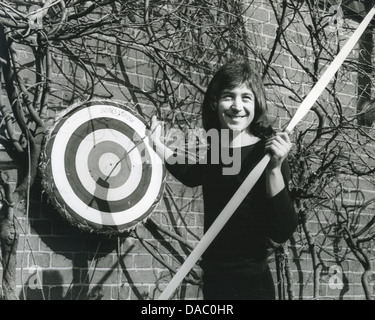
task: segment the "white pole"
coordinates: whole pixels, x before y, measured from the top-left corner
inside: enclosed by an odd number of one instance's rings
[[[172,294],[188,273],[194,266],[198,260],[217,235],[252,188],[260,177],[270,160],[270,155],[266,154],[262,160],[258,164],[250,173],[210,227],[175,275],[169,284],[159,297],[158,300],[167,300]],[[335,58],[319,80],[310,92],[305,98],[289,123],[285,131],[289,132],[293,131],[294,127],[301,121],[311,108],[349,54],[365,30],[375,14],[375,7],[373,7]]]
[[[287,132],[292,132],[294,128],[304,117],[311,108],[330,81],[336,73],[339,68],[352,50],[365,30],[372,19],[375,13],[375,6],[369,12],[350,38],[345,44],[338,54],[326,70],[322,76],[309,93],[305,98],[289,123],[286,129]]]

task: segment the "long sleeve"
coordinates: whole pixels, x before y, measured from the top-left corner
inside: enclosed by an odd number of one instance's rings
[[[187,158],[182,156],[178,156],[173,159],[173,163],[172,165],[170,159],[167,159],[166,163],[166,167],[169,172],[178,180],[185,185],[189,187],[195,187],[203,184],[204,178],[204,165],[197,163],[193,164],[189,164]]]
[[[269,228],[268,229],[268,236],[274,241],[279,243],[284,242],[290,238],[296,228],[298,222],[296,213],[292,202],[289,195],[288,184],[290,174],[289,169],[287,162],[286,161],[284,166],[283,164],[283,174],[285,182],[286,187],[273,197],[268,199],[268,203],[267,218]]]

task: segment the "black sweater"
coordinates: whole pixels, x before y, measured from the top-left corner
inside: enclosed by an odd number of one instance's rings
[[[235,261],[243,259],[261,260],[267,256],[266,248],[267,236],[276,242],[284,242],[291,236],[295,229],[297,224],[296,214],[290,199],[287,187],[290,175],[288,163],[284,161],[282,167],[282,172],[286,187],[275,196],[271,198],[266,195],[265,171],[263,174],[223,228],[210,245],[203,256],[206,260],[219,261]],[[204,230],[208,229],[254,167],[264,156],[264,142],[260,141],[254,145],[246,146],[241,148],[241,169],[238,175],[223,175],[223,164],[210,164],[210,154],[208,150],[207,164],[172,164],[166,163],[166,167],[173,176],[187,186],[192,187],[201,185],[203,189],[204,211]]]

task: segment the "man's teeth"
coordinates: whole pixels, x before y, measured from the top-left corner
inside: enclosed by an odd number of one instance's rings
[[[230,118],[235,119],[239,118],[243,118],[245,116],[229,116]]]

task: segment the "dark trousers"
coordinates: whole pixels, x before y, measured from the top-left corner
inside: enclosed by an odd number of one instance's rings
[[[204,270],[203,279],[203,292],[204,300],[275,300],[275,289],[272,275],[267,264],[261,272],[255,274],[245,268],[235,268],[231,270],[219,270],[219,272],[213,268],[211,268]]]

